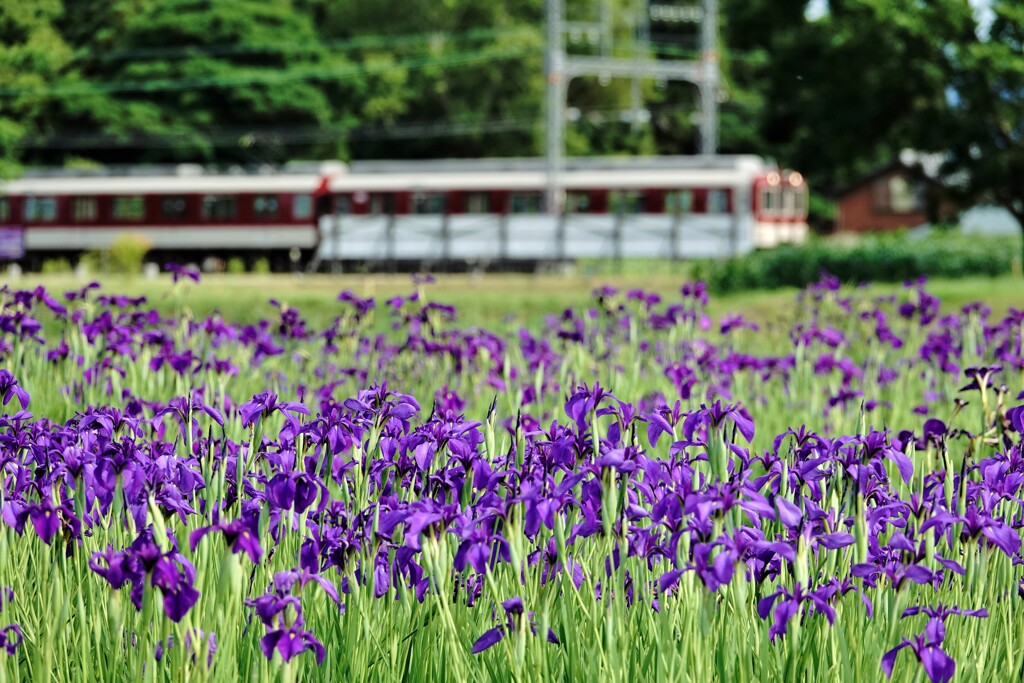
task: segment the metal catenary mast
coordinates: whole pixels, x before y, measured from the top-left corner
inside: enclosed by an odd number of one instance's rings
[[[690,82],[698,87],[700,106],[700,154],[715,155],[717,146],[719,73],[717,45],[717,0],[700,0],[700,4],[671,4],[672,0],[647,3],[637,12],[633,22],[639,43],[631,58],[611,55],[612,28],[609,0],[602,0],[599,22],[569,22],[565,20],[564,0],[547,0],[546,117],[546,172],[547,176],[546,207],[550,213],[561,213],[564,207],[564,194],[561,178],[564,161],[564,136],[568,83],[577,76],[596,76],[600,78],[628,78],[633,80],[634,123],[639,120],[639,80],[644,79]],[[647,29],[651,19],[679,23],[700,23],[700,51],[698,59],[654,59],[650,54]],[[568,31],[600,36],[601,54],[596,56],[571,55],[566,52],[565,35]]]

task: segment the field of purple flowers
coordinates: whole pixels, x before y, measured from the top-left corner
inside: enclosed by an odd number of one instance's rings
[[[491,331],[461,324],[455,308],[430,300],[427,278],[417,279],[410,295],[379,302],[342,291],[333,323],[316,329],[295,309],[273,299],[261,324],[241,326],[215,316],[197,320],[183,303],[199,274],[176,267],[170,292],[177,313],[159,313],[148,300],[101,292],[95,284],[68,293],[0,288],[0,681],[358,681],[428,680],[717,681],[1020,680],[1024,677],[1023,556],[1024,310],[994,317],[982,303],[947,312],[921,281],[877,297],[826,278],[801,293],[783,319],[761,328],[739,316],[709,317],[705,287],[688,282],[671,301],[645,291],[597,290],[590,308],[555,312],[542,328]]]

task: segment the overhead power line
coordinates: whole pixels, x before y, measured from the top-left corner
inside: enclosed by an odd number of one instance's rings
[[[274,126],[221,128],[203,132],[185,131],[174,133],[146,133],[126,135],[104,134],[81,132],[62,132],[42,138],[23,140],[19,146],[28,149],[86,150],[91,149],[162,149],[178,147],[200,136],[203,143],[221,147],[230,146],[242,146],[245,140],[292,146],[342,139],[361,142],[452,137],[529,130],[542,124],[541,118],[534,112],[497,119],[474,119],[440,122],[413,122],[389,125],[327,126]],[[592,121],[595,117],[607,123],[625,123],[623,116],[634,113],[631,108],[604,108],[587,111],[581,121]],[[693,109],[690,105],[658,105],[649,109],[651,116]]]
[[[344,139],[352,141],[368,141],[452,137],[489,133],[527,130],[538,123],[535,117],[483,120],[446,123],[418,123],[381,126],[270,128],[216,130],[199,133],[190,131],[162,134],[142,134],[123,136],[112,135],[64,133],[35,140],[24,140],[20,147],[36,149],[158,149],[179,147],[190,141],[221,147],[229,146],[244,147],[247,141],[293,146]]]

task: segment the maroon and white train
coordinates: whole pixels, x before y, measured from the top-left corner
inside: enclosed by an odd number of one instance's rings
[[[133,168],[98,172],[36,171],[0,187],[0,258],[20,258],[34,265],[47,258],[68,257],[107,247],[121,235],[137,235],[148,241],[155,259],[202,260],[208,257],[267,257],[284,264],[289,256],[321,262],[555,261],[587,257],[721,257],[803,240],[807,233],[807,187],[800,173],[781,170],[752,155],[715,157],[581,158],[568,160],[560,179],[565,192],[562,214],[544,213],[545,172],[542,159],[457,160],[412,162],[301,163],[258,173],[209,173],[196,166]]]

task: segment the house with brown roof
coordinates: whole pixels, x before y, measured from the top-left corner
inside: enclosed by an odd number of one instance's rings
[[[835,193],[837,209],[835,227],[836,232],[874,232],[916,227],[928,223],[944,222],[953,219],[958,214],[958,207],[944,197],[941,184],[933,178],[938,162],[929,155],[920,155],[905,150],[898,159],[858,179]]]

